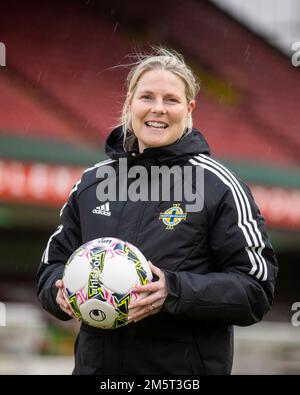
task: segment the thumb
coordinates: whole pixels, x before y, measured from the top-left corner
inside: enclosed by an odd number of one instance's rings
[[[58,280],[55,282],[55,286],[58,288],[63,288],[63,281],[62,280]]]
[[[154,265],[153,265],[151,261],[148,261],[151,271],[159,277],[160,277],[161,273],[161,270],[157,267]]]

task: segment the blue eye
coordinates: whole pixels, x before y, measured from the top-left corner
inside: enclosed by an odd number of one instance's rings
[[[151,98],[151,96],[149,95],[145,95],[141,96],[141,100],[142,99],[150,100]]]
[[[178,103],[178,100],[175,98],[167,98],[166,100],[173,103]]]

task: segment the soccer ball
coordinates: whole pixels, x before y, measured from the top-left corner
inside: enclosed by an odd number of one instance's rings
[[[152,273],[148,262],[142,253],[136,247],[129,243],[115,238],[99,238],[86,243],[77,249],[71,256],[66,264],[63,276],[63,282],[65,290],[64,295],[78,319],[89,325],[97,328],[108,329],[117,328],[128,324],[128,307],[130,302],[145,297],[146,293],[138,294],[134,293],[133,289],[135,285],[144,285],[152,281]]]

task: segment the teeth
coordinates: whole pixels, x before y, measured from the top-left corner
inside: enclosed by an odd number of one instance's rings
[[[146,125],[149,126],[159,128],[166,128],[168,125],[166,123],[151,121],[150,122],[146,122]]]

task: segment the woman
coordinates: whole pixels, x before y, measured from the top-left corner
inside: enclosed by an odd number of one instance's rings
[[[247,186],[221,164],[210,157],[209,148],[201,133],[192,127],[192,118],[198,86],[192,73],[180,55],[164,49],[158,49],[152,55],[141,57],[128,75],[128,91],[123,110],[122,125],[114,130],[107,139],[106,150],[111,159],[85,171],[81,179],[72,190],[68,201],[62,210],[61,224],[49,240],[38,272],[38,299],[48,312],[62,320],[68,320],[73,315],[63,296],[62,275],[66,261],[77,247],[92,239],[108,236],[123,239],[137,246],[152,263],[151,268],[157,281],[136,288],[136,292],[150,292],[146,298],[130,307],[135,308],[129,315],[129,324],[116,330],[100,330],[82,324],[75,346],[75,374],[227,374],[231,373],[233,354],[233,325],[250,325],[261,320],[272,304],[277,267],[276,259],[264,227],[264,221]],[[203,209],[187,212],[187,200],[135,201],[109,201],[110,215],[94,215],[92,209],[102,203],[97,196],[97,187],[102,180],[97,176],[99,168],[107,166],[115,170],[118,178],[124,158],[128,167],[143,166],[149,173],[153,165],[191,169],[189,184],[196,190],[196,170],[201,169],[204,175],[203,189],[196,191],[204,196]],[[171,192],[175,192],[175,182],[170,185]]]

